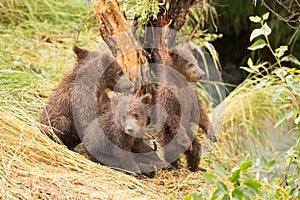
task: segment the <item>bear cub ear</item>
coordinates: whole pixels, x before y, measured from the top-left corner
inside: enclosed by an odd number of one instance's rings
[[[81,48],[77,46],[73,46],[73,51],[77,57],[77,61],[80,61],[86,58],[90,52],[87,50]]]
[[[141,99],[142,103],[150,105],[151,104],[152,96],[148,93],[144,95],[141,97],[142,101]]]
[[[190,51],[190,47],[189,43],[186,42],[182,44],[181,45],[179,48],[181,50],[186,51]]]
[[[178,57],[178,51],[176,47],[173,47],[168,51],[169,57],[174,59]]]

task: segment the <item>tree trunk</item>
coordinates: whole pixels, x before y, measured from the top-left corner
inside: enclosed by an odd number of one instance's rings
[[[145,28],[145,33],[144,37],[135,38],[130,28],[129,24],[120,11],[118,4],[115,0],[97,0],[93,7],[98,23],[100,34],[124,70],[135,84],[137,93],[144,93],[148,90],[143,88],[141,92],[141,85],[146,82],[147,77],[149,77],[149,68],[147,63],[157,63],[159,64],[164,63],[168,51],[171,47],[175,46],[176,34],[184,24],[186,15],[191,7],[199,1],[193,0],[159,0],[160,4],[160,11],[158,14],[157,19],[150,19],[148,23],[149,27]],[[143,49],[149,53],[148,62],[146,58],[143,54]]]
[[[173,47],[175,46],[176,39],[177,33],[185,23],[187,13],[188,13],[190,8],[199,3],[199,1],[193,0],[159,0],[160,6],[160,11],[158,14],[156,19],[151,19],[148,24],[148,27],[146,27],[145,34],[144,38],[139,39],[143,45],[148,47],[148,53],[150,54],[152,59],[151,62],[158,63],[163,63],[168,54],[167,52]],[[152,48],[149,49],[149,47],[154,47]]]
[[[106,43],[119,63],[127,74],[135,84],[136,88],[139,88],[144,81],[147,71],[147,59],[143,56],[142,51],[143,50],[140,44],[136,40],[130,28],[130,25],[121,13],[119,9],[118,3],[114,0],[97,0],[94,4],[93,9],[95,13],[98,23],[100,34],[103,39]]]

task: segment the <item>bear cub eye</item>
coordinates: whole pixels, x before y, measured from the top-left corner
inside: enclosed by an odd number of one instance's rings
[[[137,114],[133,114],[133,117],[136,119],[140,118],[139,117],[139,115]]]
[[[119,73],[118,71],[118,76],[123,76],[125,74],[123,73],[125,72],[121,71]]]
[[[189,63],[188,66],[190,68],[194,67],[194,64],[193,63]]]

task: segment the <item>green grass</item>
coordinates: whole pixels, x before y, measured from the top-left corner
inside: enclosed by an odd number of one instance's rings
[[[54,1],[20,1],[8,0],[1,3],[0,6],[3,14],[0,20],[0,33],[1,37],[0,44],[0,86],[1,90],[0,95],[3,105],[7,106],[14,105],[18,101],[24,108],[32,110],[33,114],[37,115],[40,110],[41,105],[39,105],[44,99],[66,74],[72,69],[74,61],[74,56],[71,49],[74,44],[91,49],[96,47],[99,40],[101,40],[97,32],[91,11],[92,4],[87,1],[80,0],[56,2]]]
[[[272,137],[275,137],[276,132],[284,136],[289,130],[286,123],[276,129],[273,128],[279,119],[282,118],[285,113],[277,108],[283,105],[289,103],[289,100],[280,103],[273,100],[276,89],[280,88],[281,86],[270,80],[265,86],[258,87],[260,81],[261,80],[255,77],[252,79],[247,79],[240,85],[226,98],[224,102],[215,109],[216,113],[221,114],[221,115],[216,116],[217,123],[222,123],[225,131],[223,134],[224,138],[222,145],[223,149],[229,155],[238,155],[242,153],[248,152],[257,157],[263,156],[267,150],[275,154],[274,149],[276,149],[272,143]],[[269,131],[274,131],[273,133]]]

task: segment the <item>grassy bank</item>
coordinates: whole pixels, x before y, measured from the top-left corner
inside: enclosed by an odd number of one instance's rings
[[[182,199],[189,194],[193,193],[198,194],[203,193],[203,189],[209,192],[214,192],[220,185],[204,176],[200,172],[192,173],[185,168],[175,171],[159,171],[158,176],[153,179],[143,180],[137,180],[136,178],[89,161],[83,156],[68,150],[63,146],[55,143],[40,133],[38,119],[39,114],[49,95],[64,76],[72,70],[74,61],[74,56],[71,50],[75,43],[80,46],[89,49],[95,48],[101,40],[91,11],[91,5],[89,1],[80,0],[56,2],[52,0],[46,1],[28,0],[10,0],[0,3],[1,12],[0,27],[0,152],[0,198],[5,199],[68,199],[167,199],[171,197]],[[235,184],[227,178],[232,175],[232,168],[242,165],[244,156],[250,154],[260,159],[260,154],[251,151],[255,145],[255,150],[263,151],[268,147],[274,155],[277,150],[269,140],[275,136],[266,125],[266,120],[273,126],[279,120],[284,117],[284,113],[278,108],[289,103],[289,98],[285,101],[273,103],[273,94],[280,86],[276,78],[270,76],[263,85],[260,76],[248,79],[227,97],[224,104],[219,105],[215,110],[214,120],[220,140],[218,144],[212,145],[203,139],[205,148],[209,150],[202,155],[201,166],[207,169],[208,173],[220,178],[229,187],[235,188]],[[264,168],[262,164],[249,166],[250,172],[246,175],[260,182],[262,177],[255,178],[258,167]],[[271,197],[276,198],[276,187],[261,184],[260,191],[269,191]],[[288,127],[289,123],[284,122],[275,129],[283,132],[291,130],[294,126]],[[273,179],[266,175],[270,183],[274,180],[282,180],[283,172]],[[292,72],[299,77],[299,72]],[[270,161],[263,158],[266,164]],[[242,175],[240,181],[244,184]],[[287,106],[286,110],[293,109]]]
[[[83,156],[67,150],[64,146],[56,144],[40,133],[38,121],[39,114],[48,96],[64,76],[72,70],[75,58],[71,49],[74,44],[90,49],[94,49],[101,40],[93,21],[86,21],[90,19],[91,6],[88,1],[65,2],[45,1],[41,4],[36,1],[8,1],[0,5],[3,13],[0,23],[1,44],[0,55],[0,138],[1,164],[0,168],[1,178],[0,194],[3,199],[12,199],[16,198],[27,199],[43,198],[44,199],[77,198],[81,199],[90,198],[135,199],[139,198],[152,199],[167,199],[172,196],[178,198],[182,198],[190,193],[198,191],[202,187],[207,187],[200,173],[191,173],[185,169],[175,172],[159,172],[158,178],[143,181],[106,167],[101,166],[90,161]]]

